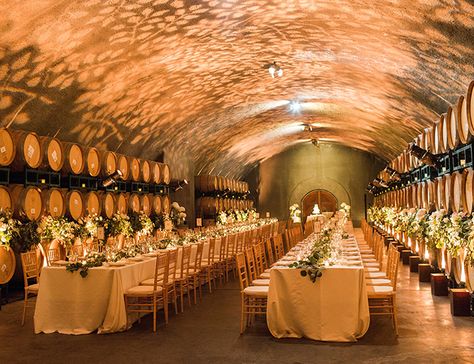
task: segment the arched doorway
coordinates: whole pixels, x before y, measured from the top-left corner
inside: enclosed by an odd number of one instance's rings
[[[330,192],[326,190],[320,189],[309,191],[303,198],[301,204],[302,208],[303,219],[310,215],[313,209],[315,204],[317,203],[321,212],[335,212],[338,206],[336,197]]]

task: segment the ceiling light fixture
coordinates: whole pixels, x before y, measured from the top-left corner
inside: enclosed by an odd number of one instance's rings
[[[275,75],[279,77],[282,77],[283,75],[283,69],[274,61],[273,63],[267,64],[263,67],[267,69],[269,73],[272,78],[275,78]]]
[[[294,113],[299,113],[301,109],[301,105],[298,101],[294,100],[295,101],[291,101],[289,105],[289,110]]]
[[[427,165],[434,167],[440,170],[442,166],[438,156],[433,154],[426,150],[420,147],[413,143],[412,142],[409,146],[408,151],[419,160]]]
[[[118,180],[121,180],[123,175],[121,171],[120,170],[116,170],[116,171],[107,177],[102,183],[103,187],[107,188],[117,183]]]

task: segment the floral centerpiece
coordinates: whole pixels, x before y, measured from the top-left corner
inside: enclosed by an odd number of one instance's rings
[[[173,202],[171,205],[170,217],[175,227],[180,225],[184,223],[186,218],[185,207],[179,205],[178,202]]]
[[[57,240],[67,247],[69,247],[73,245],[76,238],[80,235],[81,227],[74,222],[70,221],[64,217],[43,216],[38,227],[41,239],[50,240]]]
[[[140,213],[134,212],[130,215],[130,221],[132,229],[138,236],[141,236],[152,235],[154,229],[154,225],[151,219],[144,213],[142,212]]]
[[[120,214],[121,213],[116,213],[107,223],[105,226],[105,231],[107,236],[115,236],[122,235],[125,237],[129,237],[133,236],[133,230],[131,225],[129,216]]]
[[[10,243],[18,237],[19,233],[19,224],[17,220],[13,219],[11,211],[7,210],[3,211],[3,209],[0,213],[0,246],[6,247],[7,249],[10,247]]]
[[[290,217],[293,221],[295,223],[300,223],[301,221],[301,211],[299,205],[296,203],[289,207]]]

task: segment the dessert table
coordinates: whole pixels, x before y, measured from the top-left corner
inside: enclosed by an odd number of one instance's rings
[[[364,335],[368,329],[370,320],[366,290],[364,270],[360,262],[360,256],[355,240],[345,240],[343,246],[344,261],[340,264],[325,267],[320,277],[314,283],[307,277],[302,277],[300,269],[288,268],[288,263],[296,259],[295,252],[291,251],[270,270],[270,282],[267,306],[267,325],[272,335],[277,338],[306,338],[323,341],[353,342]]]

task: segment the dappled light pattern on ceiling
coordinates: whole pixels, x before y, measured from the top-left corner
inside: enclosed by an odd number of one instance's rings
[[[182,154],[195,160],[196,172],[221,174],[236,178],[254,165],[294,144],[317,138],[322,142],[340,143],[390,159],[462,94],[474,73],[472,58],[474,42],[474,7],[470,1],[444,1],[412,0],[408,1],[264,0],[233,1],[131,0],[10,0],[0,2],[0,115],[3,126],[33,130],[68,140],[152,159],[164,150],[168,160],[177,165]],[[272,79],[262,66],[275,60],[284,68],[284,77]],[[303,108],[297,115],[288,112],[288,103],[298,99]],[[313,123],[313,132],[304,131],[303,123]]]

